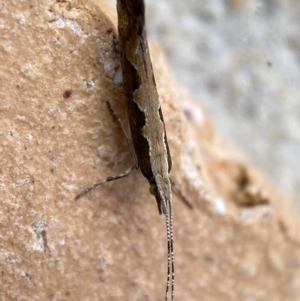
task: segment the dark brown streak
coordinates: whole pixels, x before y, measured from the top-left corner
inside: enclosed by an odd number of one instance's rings
[[[135,51],[138,44],[138,38],[142,32],[144,27],[144,21],[142,17],[144,13],[144,8],[139,5],[132,4],[132,1],[126,1],[122,0],[117,2],[118,14],[119,38],[121,49],[121,61],[123,76],[123,87],[127,102],[127,107],[130,126],[132,139],[136,153],[141,170],[143,174],[146,178],[153,178],[152,170],[146,163],[150,161],[150,157],[146,158],[139,154],[149,154],[149,145],[141,130],[146,122],[144,112],[141,111],[136,102],[133,101],[134,92],[141,86],[143,80],[140,76],[140,73],[138,69],[129,58],[128,52]]]
[[[172,166],[172,162],[171,158],[168,144],[167,139],[166,131],[164,131],[164,142],[166,146],[168,155],[168,172],[170,173]],[[161,108],[159,108],[159,116],[161,120],[163,123],[164,125],[164,120]],[[155,83],[154,75],[153,78],[153,79]]]

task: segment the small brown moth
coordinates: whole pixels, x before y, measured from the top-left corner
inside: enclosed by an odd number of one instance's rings
[[[167,233],[168,263],[167,282],[165,299],[167,300],[170,280],[170,275],[172,275],[171,297],[174,298],[174,262],[173,239],[173,217],[171,185],[169,175],[172,165],[161,107],[157,90],[150,57],[145,27],[145,8],[143,0],[117,0],[119,38],[121,49],[121,63],[123,75],[123,87],[127,101],[127,110],[128,114],[132,140],[137,160],[137,165],[150,184],[150,191],[156,198],[159,213],[165,214]]]
[[[134,168],[139,168],[150,184],[150,191],[156,198],[159,214],[164,214],[166,223],[168,256],[167,279],[165,301],[168,297],[171,276],[171,298],[174,299],[174,262],[173,239],[173,217],[171,183],[169,176],[172,164],[170,155],[162,112],[150,58],[145,26],[145,8],[143,0],[117,0],[119,41],[121,50],[121,63],[123,78],[123,87],[127,102],[127,111],[131,133],[131,139],[126,135],[129,147],[135,164],[124,173],[117,176],[110,177],[88,188],[79,194],[76,198],[76,200],[91,190],[105,182],[115,180],[129,175]],[[184,200],[190,208],[190,204],[184,199]],[[118,119],[125,133],[126,133],[119,119]]]

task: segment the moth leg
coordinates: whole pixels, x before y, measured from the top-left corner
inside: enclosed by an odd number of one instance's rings
[[[139,167],[138,160],[135,152],[134,149],[132,141],[126,131],[121,120],[113,109],[111,105],[108,101],[106,101],[108,108],[115,118],[116,118],[120,125],[125,135],[127,142],[129,150],[131,154],[131,156],[135,164],[135,168],[138,169]]]
[[[174,181],[170,178],[170,182],[177,195],[179,196],[182,201],[189,209],[193,209],[193,205],[192,204],[184,195],[180,189]]]
[[[135,168],[135,164],[133,165],[123,173],[116,176],[111,176],[102,181],[91,186],[84,190],[75,197],[75,200],[77,200],[95,188],[100,185],[106,182],[112,181],[115,180],[128,176]]]

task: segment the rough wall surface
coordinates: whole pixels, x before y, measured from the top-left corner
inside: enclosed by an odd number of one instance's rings
[[[115,9],[103,1],[32,1],[2,1],[0,13],[0,96],[0,240],[0,300],[163,300],[166,277],[166,234],[163,217],[158,215],[154,198],[149,194],[147,182],[137,170],[130,177],[101,186],[77,202],[73,198],[83,189],[108,176],[124,172],[132,163],[123,132],[106,107],[107,100],[126,124],[126,113],[122,88],[118,83],[119,67]],[[173,194],[174,207],[176,272],[176,300],[300,300],[300,240],[298,235],[300,226],[292,215],[287,198],[281,195],[265,180],[261,174],[249,165],[217,135],[204,108],[199,106],[192,96],[175,82],[159,47],[153,46],[151,52],[173,160],[172,178],[193,204],[195,209],[190,210]]]

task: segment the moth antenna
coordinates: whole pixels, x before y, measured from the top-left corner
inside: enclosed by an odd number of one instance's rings
[[[168,294],[170,286],[170,276],[172,273],[171,280],[171,298],[173,301],[174,297],[175,273],[174,257],[173,240],[173,214],[172,203],[171,198],[168,202],[168,208],[166,208],[165,215],[166,222],[167,236],[168,261],[167,268],[167,281],[166,290],[165,301],[167,301],[168,297]]]
[[[170,237],[171,257],[171,261],[172,267],[171,265],[172,279],[171,293],[171,297],[172,301],[174,299],[175,281],[175,266],[173,242],[173,213],[172,202],[170,199],[169,204],[169,214],[170,232]]]
[[[123,173],[119,175],[115,176],[111,176],[102,181],[91,186],[84,190],[75,197],[75,200],[77,200],[86,194],[100,185],[106,182],[112,181],[115,180],[128,176],[133,170],[136,167],[135,164],[133,165]]]
[[[167,250],[168,248],[167,257],[167,281],[166,288],[165,301],[169,300],[168,299],[168,295],[170,283],[171,265],[171,242],[170,223],[170,217],[168,212],[169,210],[167,209],[165,213],[166,226],[167,234]]]

